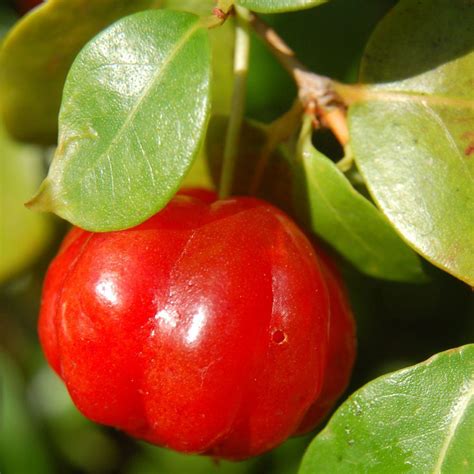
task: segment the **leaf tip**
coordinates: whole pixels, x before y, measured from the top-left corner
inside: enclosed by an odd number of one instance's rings
[[[31,210],[43,212],[54,212],[55,208],[54,200],[52,191],[51,186],[48,179],[45,179],[40,186],[38,191],[34,197],[25,203],[25,207]]]

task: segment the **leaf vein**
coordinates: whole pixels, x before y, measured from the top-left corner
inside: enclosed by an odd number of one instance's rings
[[[145,101],[158,81],[164,74],[175,58],[186,44],[188,40],[200,27],[199,22],[195,22],[187,31],[176,44],[162,65],[151,78],[148,84],[137,99],[123,123],[105,150],[99,155],[95,161],[96,166],[105,156],[110,162],[110,151],[118,144],[124,133],[126,131],[140,109],[140,105]],[[81,176],[80,182],[81,184],[86,176]]]
[[[452,421],[449,426],[448,432],[441,448],[439,456],[433,470],[433,474],[441,474],[441,469],[446,459],[447,453],[456,431],[459,426],[467,408],[474,396],[474,382],[472,379],[469,389],[456,405],[456,407]]]
[[[442,130],[450,146],[454,151],[454,153],[459,159],[463,168],[465,168],[470,179],[474,182],[474,178],[466,162],[466,159],[462,155],[457,146],[453,136],[449,129],[445,125],[443,121],[437,112],[432,108],[426,104],[424,104],[425,108]]]

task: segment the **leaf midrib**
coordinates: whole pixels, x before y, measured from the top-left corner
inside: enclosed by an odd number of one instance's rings
[[[175,58],[186,44],[189,38],[200,28],[200,24],[198,20],[195,20],[195,22],[174,46],[169,55],[162,64],[162,67],[157,70],[150,80],[148,85],[144,89],[134,105],[130,111],[122,125],[118,130],[116,134],[107,147],[96,159],[89,169],[97,166],[98,163],[109,156],[111,150],[117,145],[125,131],[133,120],[140,109],[141,104],[146,100],[154,87],[170,66]],[[86,175],[85,172],[78,180],[81,189]],[[108,159],[110,167],[111,180],[113,183],[113,173],[112,164],[109,157]],[[112,188],[112,194],[114,194],[114,190]],[[60,174],[64,176],[64,172]]]
[[[348,86],[341,89],[343,95],[350,105],[354,105],[368,102],[413,103],[430,106],[450,107],[462,109],[474,109],[474,100],[458,97],[454,97],[433,93],[429,94],[418,91],[401,90],[391,89],[379,89],[375,86],[366,84],[355,86]]]
[[[474,381],[472,381],[469,389],[465,395],[461,399],[461,403],[459,403],[454,416],[451,423],[450,422],[448,433],[445,439],[441,448],[440,454],[435,465],[433,469],[433,474],[441,474],[443,465],[446,459],[448,451],[456,431],[459,426],[464,415],[471,401],[474,396]]]

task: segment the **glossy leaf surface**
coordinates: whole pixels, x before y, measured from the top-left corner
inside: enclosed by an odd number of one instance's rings
[[[19,272],[40,255],[51,236],[50,223],[47,216],[32,212],[25,208],[23,203],[28,198],[38,185],[43,175],[41,157],[38,149],[30,146],[21,145],[13,142],[0,126],[0,265],[0,283]]]
[[[228,114],[230,110],[232,93],[233,77],[233,57],[234,35],[234,26],[232,21],[227,21],[218,28],[213,28],[209,30],[209,34],[212,53],[212,82],[211,86],[212,106],[212,112],[215,114]],[[159,5],[163,8],[193,13],[199,16],[203,16],[210,15],[216,4],[214,0],[161,0]]]
[[[155,10],[136,14],[121,20],[97,37],[82,50],[72,68],[66,84],[60,119],[60,143],[48,176],[32,203],[33,207],[54,212],[80,227],[95,231],[118,230],[136,225],[161,209],[175,193],[198,150],[206,127],[209,105],[210,65],[210,50],[207,32],[201,28],[198,17],[188,13],[163,10]]]
[[[364,273],[375,277],[398,281],[419,281],[425,279],[419,257],[403,242],[380,211],[352,187],[349,181],[334,163],[313,147],[308,139],[302,149],[300,165],[301,169],[295,174],[297,181],[294,187],[297,197],[295,207],[304,215],[310,229],[325,240]]]
[[[156,4],[156,0],[103,0],[99,1],[81,0],[49,0],[21,19],[10,32],[0,53],[0,94],[3,98],[0,110],[10,133],[21,140],[50,144],[57,143],[58,116],[65,79],[73,61],[79,51],[91,38],[113,22],[126,15],[149,8]]]
[[[212,58],[211,108],[213,114],[230,114],[233,80],[233,57],[234,35],[234,25],[232,21],[226,21],[222,26],[209,30]],[[207,156],[203,147],[183,182],[183,186],[212,188],[212,182],[207,164]],[[170,9],[190,12],[200,16],[205,16],[210,14],[215,6],[214,0],[162,0],[161,7]],[[220,137],[222,144],[224,137]]]
[[[472,78],[474,67],[474,5],[462,0],[426,0],[420,1],[404,0],[384,19],[375,32],[367,48],[361,70],[361,81],[375,84],[359,90],[355,96],[356,104],[350,109],[350,127],[353,147],[358,165],[376,202],[408,243],[435,265],[472,285],[474,280],[474,93]]]
[[[425,362],[379,378],[359,390],[336,411],[326,428],[313,440],[304,458],[299,474],[310,474],[322,472],[357,474],[407,472],[420,473],[471,473],[474,463],[474,345],[469,345],[439,354]]]
[[[328,0],[238,0],[237,3],[244,7],[256,12],[265,13],[276,13],[306,9],[326,2]]]

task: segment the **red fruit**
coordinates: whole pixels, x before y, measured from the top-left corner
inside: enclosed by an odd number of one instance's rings
[[[177,193],[180,195],[186,195],[197,199],[205,203],[211,204],[218,199],[217,192],[203,188],[183,188]]]
[[[354,320],[345,289],[338,271],[331,259],[319,249],[318,254],[329,292],[331,313],[330,320],[329,339],[328,360],[326,375],[321,393],[317,401],[309,409],[295,434],[303,434],[310,431],[326,417],[337,400],[345,390],[349,381],[352,370],[356,352],[355,327]]]
[[[16,9],[19,13],[23,15],[38,5],[42,3],[43,0],[15,0],[15,3]]]
[[[325,268],[320,266],[313,246],[287,216],[267,203],[253,198],[233,198],[216,202],[207,194],[199,197],[177,196],[160,212],[141,225],[125,231],[97,234],[75,229],[68,235],[48,272],[45,284],[39,325],[40,337],[47,359],[66,384],[77,407],[92,420],[121,429],[136,437],[183,452],[204,453],[222,458],[240,459],[259,454],[274,447],[298,430],[324,389],[324,400],[341,390],[329,388],[330,370],[339,364],[327,360],[327,354],[350,358],[340,366],[347,368],[352,365],[353,351],[331,347],[353,337],[353,324],[336,324],[345,334],[336,336],[330,325],[330,308],[345,296],[337,291],[339,287]]]

